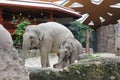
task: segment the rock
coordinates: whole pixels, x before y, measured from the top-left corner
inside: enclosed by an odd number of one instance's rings
[[[16,49],[12,48],[13,49],[8,49],[6,50],[0,49],[0,80],[29,80],[29,76],[27,71],[23,65],[22,63],[21,65],[21,60],[18,55],[18,53]]]
[[[29,80],[29,76],[27,71],[22,63],[22,61],[19,57],[17,50],[13,47],[13,42],[10,34],[0,23],[0,80]]]
[[[106,57],[107,58],[103,57],[98,58],[90,59],[80,61],[76,63],[71,64],[71,65],[66,68],[62,69],[51,69],[35,68],[31,68],[27,69],[30,71],[30,80],[110,80],[114,78],[116,80],[120,80],[120,57],[108,57],[110,58]]]
[[[23,65],[22,63],[21,65],[21,60],[18,55],[17,51],[13,48],[13,49],[4,50],[0,49],[0,80],[29,80],[29,78],[28,73]]]
[[[90,58],[89,57],[88,53],[83,53],[79,55],[79,59],[78,60],[86,59]]]
[[[0,24],[0,48],[5,49],[13,47],[13,43],[12,38],[9,32]]]

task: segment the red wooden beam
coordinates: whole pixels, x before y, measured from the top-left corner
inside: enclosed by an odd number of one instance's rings
[[[1,24],[3,19],[2,18],[2,8],[0,8],[0,24]]]
[[[50,21],[53,21],[53,14],[54,13],[50,12]]]

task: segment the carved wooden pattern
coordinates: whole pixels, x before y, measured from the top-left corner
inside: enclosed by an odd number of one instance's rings
[[[89,25],[87,24],[91,21],[93,21],[95,25],[91,27],[96,28],[97,28],[103,25],[113,24],[117,22],[118,19],[120,19],[120,8],[114,8],[110,7],[110,5],[114,5],[115,4],[120,3],[120,0],[103,0],[103,2],[99,5],[94,4],[90,1],[92,0],[69,0],[69,2],[64,5],[68,7],[75,2],[79,3],[83,5],[83,7],[77,7],[72,9],[74,9],[79,12],[81,13],[79,14],[83,14],[88,13],[89,15],[89,16],[83,24]],[[100,19],[99,18],[100,16],[104,18],[105,20],[105,22],[101,23]],[[108,15],[107,12],[112,13],[110,14],[114,14],[112,16]]]

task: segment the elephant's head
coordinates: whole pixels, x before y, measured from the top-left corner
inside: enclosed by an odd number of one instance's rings
[[[23,35],[23,42],[22,49],[23,57],[26,57],[26,55],[29,49],[36,48],[34,47],[38,48],[41,40],[42,40],[44,36],[42,31],[41,31],[37,25],[31,25],[27,26],[27,27],[24,34]]]
[[[70,58],[71,54],[72,54],[73,50],[74,47],[72,43],[62,43],[59,48],[58,58],[59,57],[58,63],[57,63],[52,67],[57,68],[64,68],[66,66],[67,62]]]
[[[23,46],[24,48],[24,43],[28,45],[30,46],[27,48],[31,48],[38,47],[40,43],[40,42],[43,38],[43,33],[39,28],[37,25],[31,25],[27,27],[23,36]],[[26,45],[25,44],[25,46],[26,46]]]
[[[69,55],[73,52],[74,46],[72,43],[64,42],[60,44],[59,49],[59,54],[63,55],[64,54],[66,56],[71,56]]]

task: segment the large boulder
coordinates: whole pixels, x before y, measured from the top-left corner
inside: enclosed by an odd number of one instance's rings
[[[9,32],[0,24],[0,49],[5,49],[13,47],[13,41],[11,36]]]
[[[24,66],[21,62],[21,60],[18,55],[18,53],[16,49],[12,48],[13,49],[8,49],[6,50],[0,49],[0,80],[29,80],[29,76],[27,71],[26,70]]]
[[[27,69],[30,71],[30,80],[120,80],[120,57],[102,57],[100,58],[88,59],[79,61],[79,62],[73,64],[66,68],[62,69],[51,69],[47,68],[49,69],[37,68],[31,68]]]
[[[29,76],[28,73],[25,68],[24,65],[23,65],[21,60],[16,49],[13,47],[13,43],[12,38],[9,32],[0,24],[0,80],[29,80]]]

